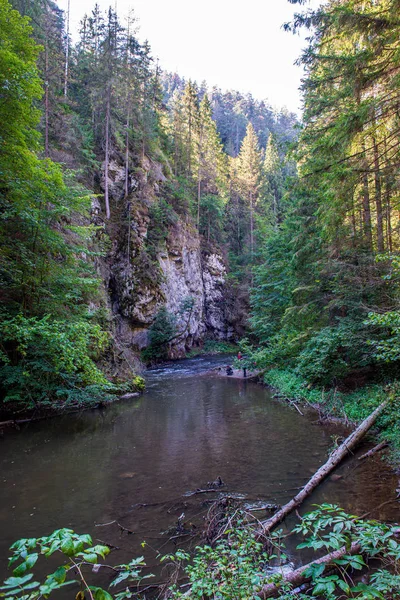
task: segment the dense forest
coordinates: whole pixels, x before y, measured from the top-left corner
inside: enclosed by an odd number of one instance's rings
[[[267,103],[237,92],[224,92],[162,71],[152,58],[150,48],[136,38],[134,15],[123,26],[112,8],[104,15],[97,6],[82,20],[78,43],[70,43],[63,14],[53,2],[14,2],[12,9],[3,3],[3,87],[6,91],[2,105],[3,138],[1,252],[3,401],[18,400],[22,392],[34,402],[73,397],[87,386],[96,397],[112,382],[100,364],[112,344],[107,301],[100,289],[99,257],[106,256],[114,227],[129,228],[126,254],[132,251],[135,223],[131,205],[144,191],[138,189],[146,160],[157,162],[162,174],[149,210],[149,229],[145,242],[147,260],[154,264],[173,223],[188,219],[201,237],[202,248],[220,247],[235,294],[245,298],[250,285],[249,340],[243,345],[261,368],[289,369],[310,384],[329,387],[358,385],[371,381],[387,382],[395,378],[399,360],[398,265],[399,220],[398,216],[397,3],[378,6],[339,1],[297,16],[288,29],[310,28],[310,44],[300,59],[307,72],[303,83],[304,111],[302,127],[286,109],[275,113]],[[156,347],[150,358],[166,356],[168,339],[174,331],[174,315],[166,313],[161,301],[153,331]],[[118,189],[113,191],[113,171],[122,171]],[[93,198],[98,205],[101,215],[93,219]],[[147,268],[142,259],[137,269]]]
[[[379,386],[392,382],[395,397],[400,355],[399,320],[399,118],[398,105],[399,83],[399,2],[340,2],[327,2],[318,10],[298,14],[288,29],[294,32],[303,27],[311,31],[309,44],[300,58],[306,72],[302,87],[304,102],[303,124],[296,150],[299,178],[287,189],[285,211],[278,230],[269,235],[261,250],[260,265],[254,268],[251,321],[262,348],[256,354],[260,365],[274,367],[266,379],[287,388],[289,394],[312,395],[311,386],[345,392],[373,382],[376,386],[363,393],[364,397],[378,393]],[[361,414],[367,401],[356,395],[348,407],[353,418]],[[398,427],[393,421],[393,439],[398,440]],[[333,409],[343,411],[340,398]]]
[[[225,91],[163,70],[153,58],[149,43],[139,41],[135,14],[123,20],[112,7],[103,12],[97,4],[82,20],[76,42],[71,39],[68,16],[51,0],[0,0],[0,417],[3,425],[83,408],[101,407],[119,397],[129,401],[144,389],[143,370],[161,362],[211,350],[243,352],[231,365],[249,370],[299,410],[297,401],[318,405],[321,419],[334,415],[359,427],[332,450],[327,461],[302,489],[298,504],[261,506],[273,516],[261,522],[234,496],[219,497],[207,514],[210,545],[196,548],[194,556],[181,550],[160,559],[169,563],[169,581],[146,587],[143,557],[115,567],[99,564],[115,546],[62,528],[47,537],[22,539],[12,547],[13,574],[0,589],[0,596],[30,600],[46,597],[66,584],[67,572],[76,573],[82,587],[76,600],[113,600],[109,592],[87,584],[82,570],[89,565],[112,570],[116,578],[112,585],[130,582],[115,598],[147,597],[140,590],[155,587],[163,598],[304,599],[315,597],[395,600],[400,597],[398,526],[364,520],[327,503],[305,516],[291,529],[272,531],[328,475],[378,421],[381,439],[377,452],[390,443],[396,465],[400,455],[400,174],[400,0],[325,0],[318,9],[307,8],[308,0],[288,0],[302,6],[286,26],[287,36],[305,29],[308,42],[298,62],[304,69],[302,118],[241,91]],[[294,570],[286,557],[285,537],[305,537],[299,548],[326,553],[316,561]],[[218,492],[226,484],[219,478],[179,499],[178,522],[169,541],[192,535],[184,523],[187,497]],[[61,553],[65,562],[40,585],[29,572],[40,557]],[[362,579],[353,576],[372,558],[383,566]],[[244,438],[248,421],[240,414],[240,431]],[[123,535],[134,533],[114,520]],[[136,471],[123,472],[122,479],[134,478]],[[163,502],[133,506],[164,506]]]
[[[245,305],[252,267],[257,263],[261,240],[282,221],[284,181],[296,173],[295,161],[286,157],[296,134],[297,118],[285,110],[275,113],[268,104],[236,92],[223,93],[161,71],[152,59],[149,46],[138,42],[133,15],[123,26],[112,8],[104,15],[97,6],[82,21],[77,44],[70,43],[63,14],[54,3],[46,1],[2,3],[2,79],[5,92],[2,109],[3,132],[2,171],[1,280],[2,308],[1,381],[3,406],[55,407],[93,401],[137,387],[139,380],[129,381],[106,368],[114,346],[110,300],[117,281],[104,291],[101,280],[101,264],[107,261],[112,244],[122,244],[115,232],[122,228],[125,236],[121,253],[130,267],[140,271],[135,277],[140,298],[143,272],[156,282],[159,277],[158,257],[163,248],[170,229],[180,222],[188,222],[204,248],[220,248],[234,289],[241,290]],[[168,356],[168,342],[176,336],[175,317],[161,298],[149,332],[153,345],[143,359],[152,360]],[[147,231],[135,246],[141,231],[140,215],[135,210],[140,205]],[[158,180],[146,171],[149,163],[158,174]],[[191,310],[189,296],[182,312]]]

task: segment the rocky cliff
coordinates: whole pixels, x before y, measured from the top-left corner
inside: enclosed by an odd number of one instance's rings
[[[177,334],[169,345],[169,358],[181,357],[194,346],[200,346],[205,339],[234,340],[239,332],[243,317],[237,307],[237,303],[227,282],[227,267],[222,249],[203,242],[186,211],[175,209],[165,198],[168,183],[160,164],[145,158],[130,179],[130,195],[125,199],[123,190],[124,170],[115,159],[109,171],[109,185],[111,192],[112,216],[110,221],[104,225],[109,241],[109,248],[106,258],[102,260],[99,268],[103,279],[112,316],[112,326],[119,360],[137,368],[140,351],[146,348],[149,342],[148,330],[163,305],[175,319]],[[93,200],[93,219],[98,225],[104,223],[100,201]]]

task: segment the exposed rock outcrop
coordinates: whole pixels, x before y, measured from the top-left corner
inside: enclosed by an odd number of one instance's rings
[[[137,361],[137,354],[148,345],[148,330],[159,310],[163,305],[175,318],[178,335],[170,344],[170,358],[182,357],[193,346],[200,345],[206,337],[221,340],[235,339],[236,335],[235,319],[232,314],[234,304],[226,279],[226,265],[221,248],[202,247],[202,240],[190,219],[184,214],[178,214],[171,209],[170,222],[153,223],[152,218],[152,208],[159,202],[160,190],[166,179],[161,165],[146,158],[130,180],[131,192],[128,198],[123,198],[123,170],[114,159],[109,172],[109,186],[112,196],[112,218],[106,226],[111,246],[106,259],[102,261],[100,268],[108,294],[110,308],[113,315],[113,328],[117,346],[123,360],[130,362]],[[95,219],[101,219],[99,202],[95,199],[93,209]],[[190,311],[181,311],[184,303],[190,303]]]

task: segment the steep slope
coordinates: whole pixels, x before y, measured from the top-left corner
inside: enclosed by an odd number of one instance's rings
[[[174,318],[177,332],[169,344],[168,354],[170,358],[181,357],[194,346],[200,346],[205,339],[234,340],[243,328],[232,290],[227,281],[227,264],[222,248],[206,243],[199,234],[188,214],[180,214],[164,201],[167,186],[172,182],[163,174],[163,167],[160,163],[145,157],[130,182],[131,191],[128,197],[124,198],[124,169],[116,156],[109,170],[109,186],[113,218],[105,224],[102,205],[97,199],[93,200],[93,223],[103,225],[109,237],[109,251],[99,264],[99,268],[107,295],[109,308],[112,314],[113,330],[116,345],[128,362],[135,363],[140,352],[149,345],[148,330],[161,308],[165,307]]]

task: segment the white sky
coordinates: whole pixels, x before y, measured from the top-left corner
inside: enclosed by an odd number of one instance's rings
[[[133,8],[139,24],[138,38],[142,41],[148,39],[152,49],[152,56],[158,57],[161,68],[198,81],[206,80],[210,87],[216,85],[223,90],[234,89],[245,93],[250,92],[256,98],[269,100],[274,107],[286,107],[299,113],[300,99],[298,88],[303,70],[293,64],[305,44],[304,35],[300,37],[283,31],[282,24],[288,21],[300,6],[291,4],[286,0],[147,0],[112,0],[112,7],[116,4],[119,15],[124,16]],[[71,32],[74,38],[82,15],[91,13],[95,0],[70,0],[71,10]],[[98,0],[100,7],[107,10],[111,0]],[[59,0],[58,5],[65,10],[67,6],[67,0]],[[318,6],[319,0],[311,0],[311,6]]]

